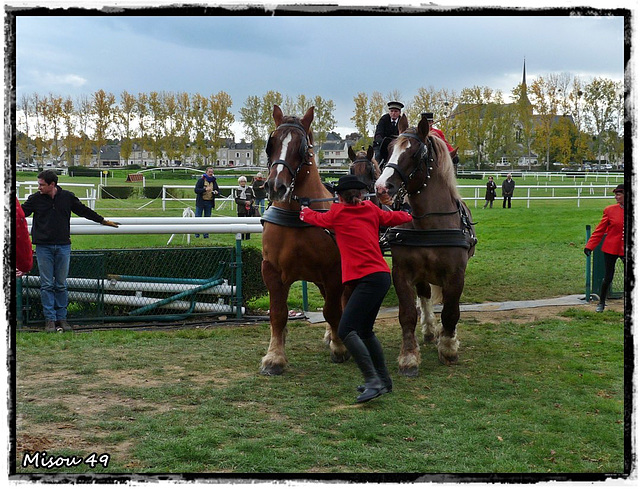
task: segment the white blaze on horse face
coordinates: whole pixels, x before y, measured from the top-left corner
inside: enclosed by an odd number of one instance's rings
[[[378,193],[386,193],[386,183],[389,178],[393,175],[394,169],[389,167],[385,165],[385,168],[376,182],[375,186]],[[397,164],[400,157],[406,150],[406,148],[394,148],[390,157],[387,163]]]
[[[288,146],[292,139],[291,133],[288,133],[282,142],[280,156],[276,159],[286,161],[286,157],[288,149]],[[284,165],[278,164],[276,168],[277,172],[276,177],[277,179],[279,177],[281,172],[285,169]]]

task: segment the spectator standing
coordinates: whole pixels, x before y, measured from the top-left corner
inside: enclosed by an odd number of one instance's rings
[[[32,244],[25,215],[18,199],[16,198],[16,275],[19,277],[30,272],[33,266],[33,255]]]
[[[606,304],[606,298],[608,294],[610,286],[614,276],[616,260],[620,259],[624,262],[624,184],[619,184],[613,191],[615,196],[616,204],[605,207],[602,219],[591,236],[586,245],[584,251],[588,257],[592,252],[604,238],[604,242],[601,247],[604,257],[605,272],[601,286],[599,303],[596,308],[596,312],[603,312]]]
[[[71,251],[70,228],[71,212],[90,220],[107,226],[118,227],[118,223],[106,220],[100,215],[85,205],[71,192],[65,190],[57,185],[58,177],[54,170],[45,170],[38,175],[38,192],[29,196],[22,208],[26,217],[33,214],[32,231],[32,240],[36,247],[36,257],[40,278],[41,299],[45,321],[45,332],[53,332],[57,330],[68,331],[72,330],[67,321],[68,298],[66,280],[68,275]]]
[[[261,172],[258,172],[252,183],[252,188],[254,193],[256,208],[260,210],[260,215],[264,214],[265,206],[265,201],[267,196],[265,188],[265,181]]]
[[[219,187],[212,167],[208,167],[202,177],[197,182],[194,189],[196,196],[196,205],[195,216],[198,217],[211,217],[212,211],[215,205],[215,198],[219,193]],[[203,238],[209,238],[209,234],[204,233]],[[195,234],[195,238],[199,237],[199,234]]]
[[[491,209],[493,207],[493,203],[496,197],[496,190],[497,186],[492,176],[488,176],[488,181],[486,185],[485,202],[484,209],[489,205]]]
[[[234,191],[234,199],[237,205],[237,215],[240,217],[252,217],[253,213],[255,198],[252,187],[248,186],[246,177],[242,176],[238,178],[238,187]],[[250,240],[250,234],[248,233],[242,235],[242,239]]]
[[[507,203],[509,208],[511,208],[511,199],[512,199],[515,186],[515,183],[510,172],[505,179],[502,184],[503,208],[507,207]]]
[[[340,178],[336,189],[340,201],[332,205],[327,213],[319,213],[303,205],[300,219],[313,225],[333,229],[341,256],[342,280],[351,292],[340,321],[338,334],[356,362],[364,378],[364,384],[356,389],[362,393],[357,397],[356,402],[366,402],[392,390],[392,381],[389,375],[381,345],[374,333],[373,327],[382,302],[391,284],[390,269],[381,252],[379,242],[379,228],[395,226],[411,221],[411,216],[403,211],[384,211],[370,201],[363,198],[367,185],[354,175],[347,175]]]

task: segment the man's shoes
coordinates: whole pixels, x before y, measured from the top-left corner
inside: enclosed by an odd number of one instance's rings
[[[69,332],[73,331],[73,328],[68,324],[66,320],[62,319],[64,320],[60,320],[56,321],[56,328],[57,330],[62,329],[63,332]]]
[[[53,320],[46,320],[45,325],[45,332],[49,333],[53,333],[56,332],[56,322]]]
[[[599,313],[603,312],[605,308],[605,304],[603,303],[599,303],[596,308],[596,312]]]

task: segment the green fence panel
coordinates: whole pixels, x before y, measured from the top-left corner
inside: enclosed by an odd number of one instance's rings
[[[228,315],[235,314],[242,299],[236,297],[236,251],[229,247],[208,247],[201,248],[118,249],[82,251],[72,251],[67,285],[69,294],[68,321],[73,324],[93,321],[109,322],[157,320],[173,320],[194,315]],[[36,266],[30,275],[25,278],[22,289],[23,321],[25,325],[44,322],[39,291],[39,274]]]
[[[591,292],[599,295],[602,282],[604,275],[604,256],[601,247],[604,242],[605,234],[599,245],[593,250],[592,255],[593,258],[591,274]],[[622,297],[624,293],[624,263],[620,260],[616,260],[616,268],[613,281],[609,290],[608,297],[616,299]]]

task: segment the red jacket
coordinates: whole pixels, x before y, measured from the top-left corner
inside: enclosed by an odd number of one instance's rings
[[[16,269],[24,273],[30,272],[33,266],[33,255],[31,239],[30,239],[26,217],[18,200],[16,197]]]
[[[454,151],[454,149],[446,139],[443,132],[439,129],[432,127],[431,126],[430,131],[436,134],[441,140],[445,142],[449,151],[450,152]]]
[[[313,225],[335,230],[336,239],[341,255],[342,279],[343,283],[363,277],[372,273],[381,272],[390,272],[389,267],[382,254],[379,243],[379,228],[395,226],[411,221],[412,217],[404,211],[384,211],[368,200],[358,205],[351,205],[340,203],[333,204],[328,212],[322,214],[306,207],[301,213],[301,219]]]
[[[606,232],[607,235],[601,248],[603,252],[624,257],[624,209],[618,204],[606,206],[603,212],[603,216],[601,221],[586,244],[585,248],[592,250],[597,247]]]

